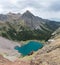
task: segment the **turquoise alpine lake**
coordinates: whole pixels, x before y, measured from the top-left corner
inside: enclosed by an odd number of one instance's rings
[[[15,47],[16,50],[18,50],[18,52],[22,54],[24,56],[28,55],[29,54],[33,51],[37,51],[37,50],[42,48],[43,46],[43,44],[39,42],[31,41],[26,44],[20,47],[18,46]]]

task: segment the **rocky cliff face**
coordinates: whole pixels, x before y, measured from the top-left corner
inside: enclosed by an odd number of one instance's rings
[[[54,39],[52,38],[56,39],[60,38],[60,26],[53,34],[52,32],[52,37],[50,38]]]
[[[32,59],[31,64],[32,65],[60,65],[60,38],[55,40],[54,41],[47,45],[42,48],[42,49],[37,52],[36,56]]]

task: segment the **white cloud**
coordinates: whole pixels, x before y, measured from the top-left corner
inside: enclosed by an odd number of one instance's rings
[[[31,1],[27,0],[0,0],[0,13],[6,13],[10,11],[13,12],[21,12],[22,13],[26,11],[27,10],[29,10],[34,14],[47,19],[47,18],[50,19],[56,19],[54,20],[60,19],[60,5],[59,4],[60,0],[29,0]]]
[[[0,13],[4,12],[3,11],[1,3],[0,6]]]

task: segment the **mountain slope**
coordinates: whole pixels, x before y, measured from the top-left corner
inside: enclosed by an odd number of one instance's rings
[[[52,33],[52,37],[50,37],[56,39],[60,38],[60,26],[56,31]]]
[[[45,28],[45,29],[49,29],[53,30],[57,29],[60,25],[60,22],[58,25],[58,22],[52,21],[45,19],[39,18],[41,17],[34,16],[31,12],[27,11],[26,12],[22,14],[20,18],[23,20],[25,21],[23,22],[27,25],[25,26],[28,26],[32,29],[39,29],[43,30],[41,27],[41,26]],[[54,27],[54,28],[53,29],[53,27]]]
[[[51,21],[46,19],[43,19],[39,17],[32,14],[31,12],[27,11],[26,12],[22,14],[18,14],[10,13],[5,15],[1,14],[0,15],[0,35],[7,38],[11,40],[18,40],[16,41],[25,40],[37,39],[40,40],[46,40],[50,38],[48,37],[50,37],[52,32],[54,32],[59,26],[60,28],[60,23],[55,21]]]
[[[16,42],[14,42],[10,40],[4,38],[0,36],[0,54],[1,54],[8,59],[12,61],[16,59],[15,58],[20,56],[20,54],[18,53],[19,52],[14,49],[16,47],[14,46],[19,46],[21,45]],[[9,59],[9,57],[10,57],[10,58]]]
[[[59,39],[55,39],[54,41],[49,44],[44,46],[41,50],[39,50],[33,59],[32,58],[31,65],[60,65],[60,37]]]
[[[32,14],[31,12],[27,11],[25,13],[21,14],[17,13],[19,14],[11,13],[10,13],[3,15],[5,14],[0,14],[0,21],[4,21],[7,22],[7,21],[11,23],[16,23],[14,22],[18,23],[22,23],[23,26],[23,24],[24,22],[25,26],[29,27],[31,29],[39,29],[43,30],[41,27],[41,26],[45,28],[45,29],[49,29],[53,30],[57,29],[60,25],[60,23],[55,21],[51,21],[46,19],[43,19],[39,17]],[[23,21],[23,23],[21,22]]]
[[[52,34],[51,40],[54,40],[49,42],[47,43],[49,44],[47,44],[41,49],[37,52],[35,56],[31,61],[31,65],[60,65],[60,27],[53,33]]]

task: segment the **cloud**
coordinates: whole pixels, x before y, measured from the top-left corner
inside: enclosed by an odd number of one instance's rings
[[[51,11],[55,11],[56,12],[60,11],[60,0],[56,0],[58,1],[53,2],[50,7],[49,7]]]
[[[10,11],[13,12],[21,12],[22,13],[26,11],[26,10],[30,10],[33,14],[39,16],[43,18],[49,19],[60,20],[60,16],[59,18],[60,14],[60,0],[29,0],[31,1],[27,0],[3,0],[5,1],[1,0],[0,1],[0,13],[6,13]],[[51,16],[51,14],[52,14],[52,15]]]

